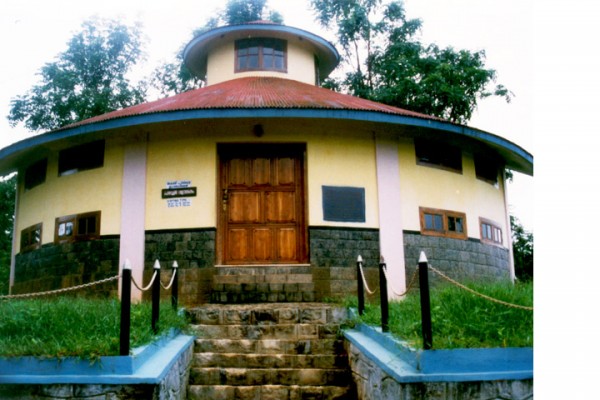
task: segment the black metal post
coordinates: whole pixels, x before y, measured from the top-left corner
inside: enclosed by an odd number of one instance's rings
[[[120,355],[125,356],[129,355],[130,347],[131,303],[131,266],[126,262],[122,269],[121,298],[120,332]]]
[[[179,280],[178,265],[176,261],[174,261],[172,268],[173,274],[175,274],[174,281],[173,280],[171,291],[172,291],[171,295],[172,305],[173,310],[177,311],[178,305],[178,284]]]
[[[160,300],[160,283],[161,285],[160,276],[160,265],[157,259],[154,265],[154,272],[156,275],[152,288],[152,315],[151,326],[154,333],[158,333],[158,328]]]
[[[421,252],[418,265],[419,271],[420,298],[422,322],[423,346],[424,350],[432,349],[432,329],[431,316],[430,297],[428,277],[428,262],[425,253]]]
[[[361,270],[362,264],[363,261],[361,256],[359,255],[357,259],[357,282],[358,288],[357,292],[358,300],[358,311],[359,315],[363,315],[364,311],[364,285],[363,283]]]
[[[383,261],[383,256],[382,260],[379,265],[379,272],[380,292],[381,314],[381,322],[382,332],[389,332],[389,302],[387,288],[387,281],[385,271],[386,265]]]

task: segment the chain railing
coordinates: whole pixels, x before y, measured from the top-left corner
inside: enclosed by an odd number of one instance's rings
[[[476,291],[458,282],[432,266],[428,262],[425,253],[421,252],[418,265],[413,274],[406,289],[402,292],[395,290],[388,276],[387,267],[382,256],[379,266],[379,273],[382,332],[389,332],[389,308],[388,289],[389,287],[395,296],[402,297],[406,295],[410,290],[415,288],[415,284],[418,275],[419,279],[423,343],[424,349],[431,349],[433,340],[432,335],[428,271],[430,270],[445,280],[461,289],[486,300],[508,307],[531,311],[533,312],[533,307],[525,306],[511,303],[491,297]],[[357,259],[358,311],[361,316],[364,311],[364,291],[366,290],[369,295],[373,295],[376,291],[369,288],[363,268],[363,258],[359,255]]]
[[[171,290],[172,307],[176,311],[178,304],[178,265],[176,261],[172,264],[172,275],[169,284],[165,285],[161,282],[160,275],[161,271],[160,262],[156,260],[153,267],[153,274],[148,285],[144,286],[137,283],[131,275],[131,267],[127,259],[123,267],[123,276],[121,310],[121,322],[120,355],[129,355],[130,318],[131,296],[131,283],[139,290],[143,292],[151,290],[151,300],[152,304],[151,317],[151,326],[154,333],[157,333],[159,328],[160,298],[160,289]]]
[[[121,278],[121,275],[117,275],[112,277],[71,287],[41,292],[11,295],[4,295],[0,296],[0,300],[22,299],[47,296],[65,293],[80,290],[110,282]]]
[[[165,290],[171,290],[171,301],[173,309],[177,310],[178,304],[178,284],[179,278],[177,261],[172,264],[172,275],[169,283],[165,285],[161,282],[160,275],[161,270],[159,261],[156,260],[153,267],[154,271],[149,283],[145,286],[138,284],[132,276],[130,263],[127,259],[120,274],[104,279],[75,286],[48,291],[31,293],[0,296],[0,300],[26,299],[31,298],[55,295],[84,289],[122,279],[121,293],[120,330],[120,355],[128,355],[130,351],[131,300],[131,285],[133,284],[136,288],[142,292],[152,289],[152,309],[151,324],[153,332],[158,332],[159,313],[160,301],[160,290],[161,286]]]

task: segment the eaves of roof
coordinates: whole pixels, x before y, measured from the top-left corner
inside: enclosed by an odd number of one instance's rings
[[[19,158],[33,148],[56,141],[102,131],[157,123],[205,119],[266,118],[299,118],[348,120],[418,127],[452,134],[473,139],[495,149],[505,160],[509,168],[529,175],[533,175],[533,156],[517,145],[497,135],[465,126],[451,123],[442,119],[338,93],[311,85],[286,79],[267,77],[248,77],[225,82],[151,102],[141,104],[94,117],[17,143],[0,150],[0,173],[11,169]]]

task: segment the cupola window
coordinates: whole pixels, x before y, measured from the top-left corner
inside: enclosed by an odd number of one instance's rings
[[[235,72],[254,71],[263,71],[261,70],[287,72],[287,60],[286,41],[278,39],[262,38],[250,38],[246,39],[237,40],[235,44],[236,52],[236,57]]]

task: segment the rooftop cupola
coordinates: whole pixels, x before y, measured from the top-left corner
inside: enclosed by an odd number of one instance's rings
[[[267,76],[284,78],[317,85],[330,74],[340,61],[339,54],[332,44],[321,37],[300,29],[265,21],[257,21],[250,23],[220,27],[206,32],[193,39],[184,50],[184,62],[193,74],[205,80],[210,85],[233,79],[250,76]]]

